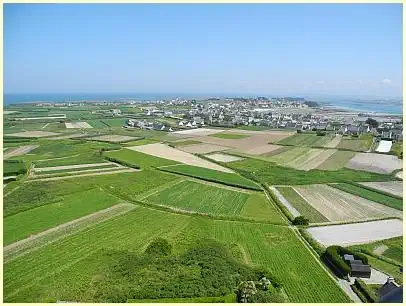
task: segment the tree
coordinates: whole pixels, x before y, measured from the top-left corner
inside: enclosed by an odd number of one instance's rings
[[[302,225],[307,226],[309,224],[309,220],[306,218],[302,216],[299,216],[295,218],[292,223],[295,225]]]
[[[237,294],[239,302],[246,303],[248,303],[249,298],[256,294],[257,292],[255,284],[253,281],[242,281],[238,287],[238,292]]]
[[[145,252],[147,254],[162,256],[167,256],[171,254],[172,249],[172,245],[166,240],[162,238],[158,238],[151,242],[150,244],[147,248]]]
[[[369,118],[366,120],[366,124],[367,124],[373,127],[373,128],[377,128],[379,124],[375,119]]]

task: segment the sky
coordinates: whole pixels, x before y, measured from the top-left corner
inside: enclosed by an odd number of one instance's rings
[[[311,94],[398,97],[402,97],[402,4],[4,4],[4,93],[178,93],[215,94],[228,93],[239,94],[296,95]]]

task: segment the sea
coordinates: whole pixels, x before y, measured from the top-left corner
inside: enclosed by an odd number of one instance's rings
[[[116,93],[102,94],[98,93],[92,94],[85,94],[4,94],[4,105],[38,102],[45,102],[52,103],[74,101],[91,100],[117,102],[121,102],[126,100],[145,101],[152,101],[166,99],[174,99],[178,97],[188,99],[194,99],[214,97],[225,97],[238,96],[253,97],[256,95],[251,95],[247,96],[238,94],[226,94],[222,95],[216,94],[198,94],[176,93],[162,93],[158,94],[148,93]],[[303,97],[309,100],[314,101],[327,108],[333,108],[353,111],[383,113],[396,115],[403,114],[403,101],[401,98],[397,99],[369,99],[330,97]],[[260,96],[267,96],[265,95],[257,95]]]

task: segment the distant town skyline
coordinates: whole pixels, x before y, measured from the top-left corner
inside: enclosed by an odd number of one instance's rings
[[[303,95],[328,95],[382,97],[402,97],[402,4],[4,4],[4,93],[154,93],[233,94]]]

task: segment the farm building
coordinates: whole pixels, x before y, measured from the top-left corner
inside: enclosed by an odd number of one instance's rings
[[[361,260],[356,260],[353,255],[348,254],[344,254],[344,260],[350,265],[351,271],[350,276],[355,277],[370,278],[371,274],[371,269],[369,265],[365,265]]]

